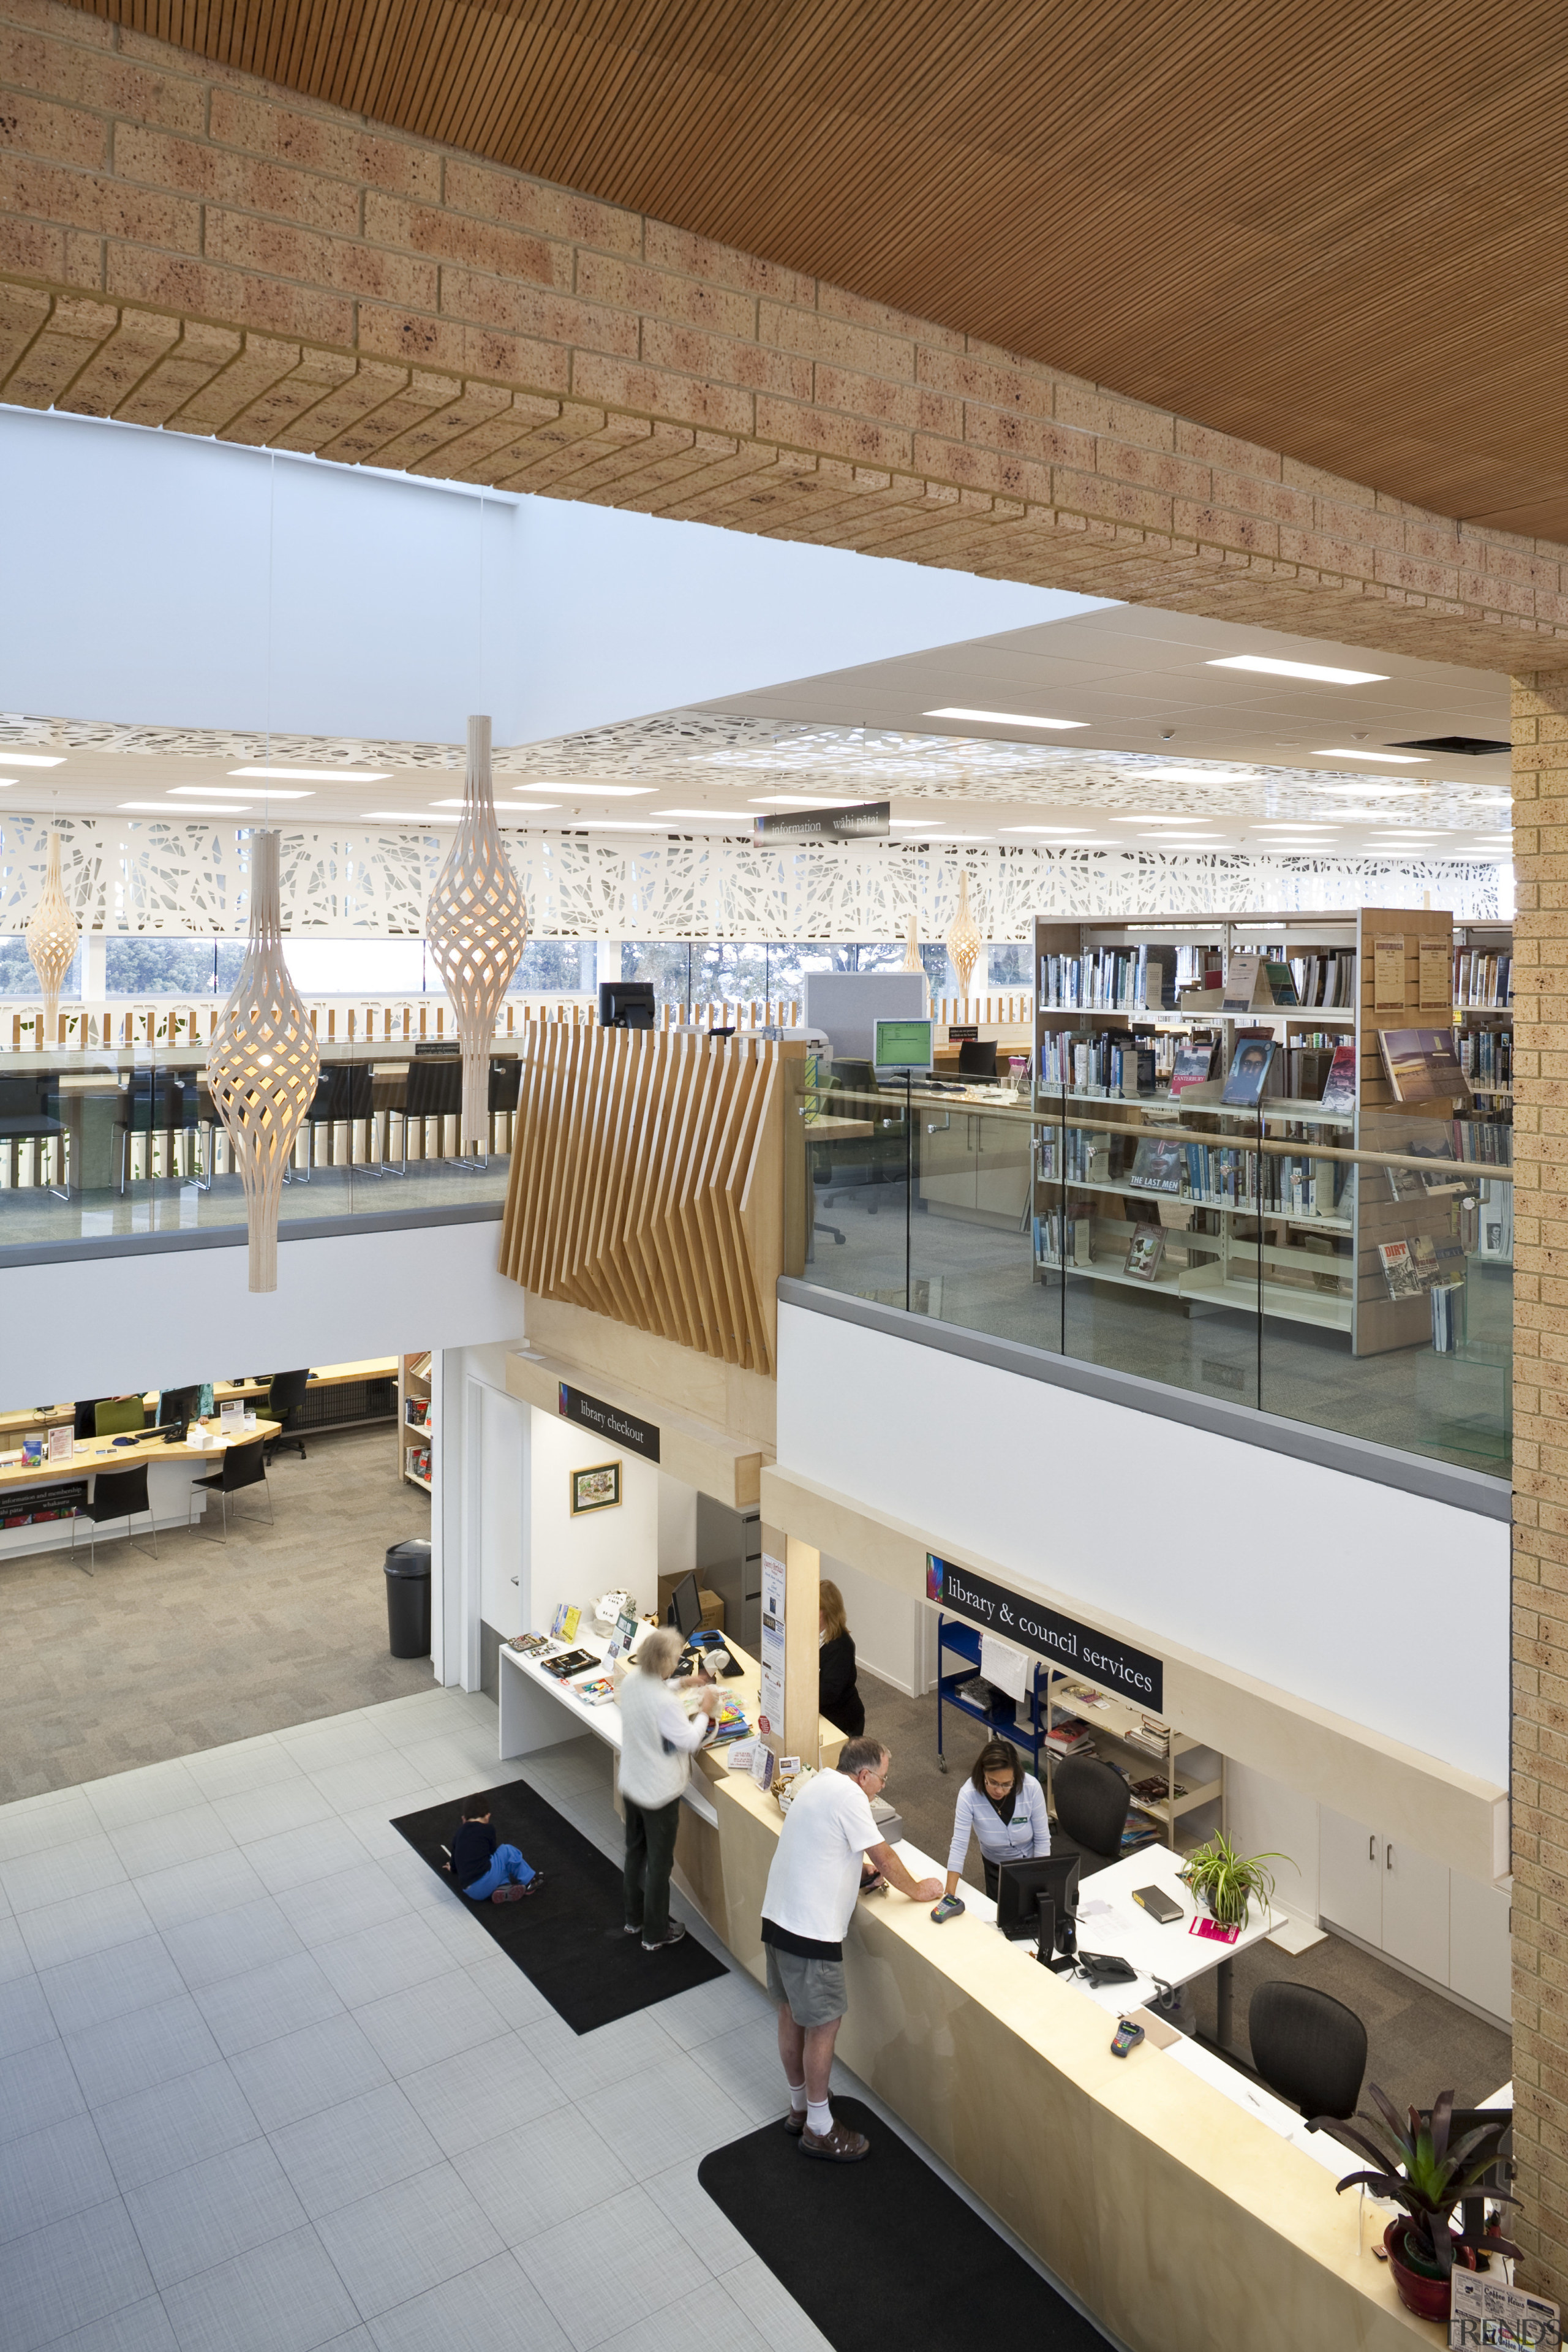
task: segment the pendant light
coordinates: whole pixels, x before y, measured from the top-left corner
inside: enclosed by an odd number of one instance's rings
[[[45,1051],[58,1046],[59,993],[77,949],[79,933],[78,921],[64,892],[61,877],[60,834],[52,828],[47,836],[46,876],[43,895],[26,923],[24,937],[44,998],[43,1034],[37,1043]]]
[[[426,940],[454,1010],[462,1053],[462,1099],[458,1151],[472,1142],[489,1150],[489,1062],[496,1020],[510,982],[521,962],[529,929],[526,903],[498,829],[493,803],[491,770],[491,719],[471,715],[468,721],[468,760],[463,810],[455,840],[435,884],[426,910]]]
[[[296,1137],[315,1096],[320,1070],[319,1047],[304,1004],[289,976],[281,946],[279,832],[263,830],[251,834],[251,898],[248,941],[239,977],[216,1027],[205,1070],[213,1101],[229,1138],[247,1200],[250,1293],[270,1293],[277,1289],[277,1244],[281,1188]]]
[[[924,970],[919,947],[916,918],[912,913],[909,919],[907,940],[903,968],[906,971],[922,973]]]
[[[983,941],[970,907],[967,868],[961,868],[959,905],[944,942],[958,974],[960,997],[968,1000],[971,978]]]

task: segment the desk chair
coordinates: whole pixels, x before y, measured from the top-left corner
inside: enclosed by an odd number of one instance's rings
[[[288,1436],[289,1424],[301,1412],[310,1372],[307,1369],[272,1375],[264,1416],[280,1423],[279,1434],[267,1443],[266,1460],[268,1468],[279,1445],[297,1448],[301,1459],[307,1459],[303,1439],[297,1433]]]
[[[266,1440],[258,1437],[245,1444],[230,1444],[226,1452],[221,1469],[211,1476],[193,1481],[188,1525],[208,1541],[226,1543],[226,1501],[230,1495],[258,1483],[266,1486],[268,1507],[268,1525],[275,1522],[264,1457]],[[194,1503],[196,1493],[204,1491],[217,1494],[221,1503],[224,1536],[216,1538],[195,1526]]]
[[[95,1407],[93,1435],[100,1438],[144,1430],[146,1424],[145,1407],[140,1396],[100,1400]]]
[[[1068,1758],[1053,1768],[1052,1791],[1058,1822],[1070,1843],[1083,1853],[1107,1864],[1120,1859],[1121,1839],[1131,1804],[1128,1785],[1110,1765],[1092,1758]]]
[[[80,1442],[93,1438],[96,1434],[96,1412],[99,1404],[108,1401],[101,1398],[76,1401],[74,1407],[73,1433],[76,1441]]]
[[[90,1496],[75,1508],[71,1525],[71,1553],[74,1560],[76,1553],[76,1526],[78,1518],[86,1517],[90,1522],[89,1575],[95,1575],[96,1526],[123,1517],[126,1522],[126,1539],[136,1549],[144,1550],[144,1546],[135,1545],[131,1534],[131,1520],[135,1514],[147,1513],[153,1534],[153,1557],[157,1558],[156,1529],[148,1496],[148,1465],[144,1462],[124,1471],[113,1473],[100,1472],[93,1477]]]
[[[59,1115],[58,1082],[49,1074],[0,1076],[0,1146],[10,1146],[12,1186],[17,1183],[20,1145],[30,1140],[36,1145],[35,1174],[40,1173],[45,1146],[54,1145],[58,1181],[45,1188],[61,1200],[69,1201],[69,1173],[67,1160],[67,1129]]]
[[[994,1079],[996,1073],[996,1041],[962,1040],[959,1048],[958,1075],[966,1078]]]
[[[1249,2004],[1247,2029],[1254,2066],[1270,2089],[1296,2106],[1309,2120],[1323,2116],[1343,2121],[1355,2114],[1365,2069],[1368,2046],[1366,2030],[1358,2016],[1342,2002],[1313,1987],[1277,1979],[1259,1985]]]
[[[368,1062],[336,1062],[323,1068],[305,1123],[307,1148],[304,1179],[308,1183],[316,1162],[316,1129],[327,1128],[327,1166],[332,1166],[332,1134],[338,1122],[350,1123],[348,1165],[353,1166],[352,1123],[358,1119],[369,1123],[373,1117],[373,1073]],[[369,1141],[370,1153],[374,1154],[374,1135]],[[380,1172],[373,1166],[368,1172]]]

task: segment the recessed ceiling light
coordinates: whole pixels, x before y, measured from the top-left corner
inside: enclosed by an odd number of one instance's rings
[[[1257,656],[1238,656],[1210,660],[1205,665],[1332,684],[1350,685],[1386,681],[1386,674],[1368,673],[1331,667],[1309,664]]]
[[[184,786],[168,788],[172,797],[225,801],[248,805],[256,796],[252,791],[236,792],[225,787]],[[272,791],[266,796],[272,800],[282,801],[301,799],[314,796],[310,791]]]
[[[184,816],[204,814],[216,814],[227,816],[245,813],[254,806],[252,803],[205,801],[175,803],[165,799],[161,801],[137,801],[118,804],[122,811],[147,812]]]
[[[785,810],[812,810],[859,804],[851,797],[847,799],[844,795],[824,797],[795,794],[774,794],[752,799],[747,804],[752,807]]]
[[[8,788],[16,783],[19,779],[7,777],[0,778],[0,788]]]
[[[452,817],[431,811],[408,810],[405,809],[364,812],[356,815],[355,822],[370,822],[423,825],[432,824],[449,824],[455,822]]]
[[[348,769],[311,769],[297,767],[246,766],[226,772],[235,777],[273,780],[283,782],[365,782],[389,780],[390,772],[369,772]]]
[[[1120,824],[1142,825],[1175,824],[1184,828],[1214,822],[1206,817],[1189,817],[1184,812],[1150,812],[1136,815],[1121,815],[1110,820]]]
[[[661,831],[665,829],[662,825],[642,819],[626,818],[623,819],[577,819],[559,829],[563,832],[588,830],[642,831]]]
[[[1058,718],[957,707],[944,707],[924,712],[924,716],[998,725],[1016,725],[1037,729],[1066,731],[1088,727],[1089,722],[1066,720]]]
[[[1379,764],[1431,764],[1423,755],[1370,751],[1362,747],[1325,747],[1308,753],[1306,757],[1331,757],[1348,760],[1353,762],[1371,761]]]
[[[1005,825],[998,828],[999,832],[1035,835],[1047,835],[1054,837],[1064,838],[1089,832],[1089,828],[1068,826],[1032,824]]]
[[[48,768],[64,763],[64,755],[43,755],[27,753],[5,746],[0,748],[0,754],[6,765],[37,768]]]
[[[558,780],[552,782],[514,785],[507,789],[529,793],[554,790],[565,795],[580,797],[621,797],[651,796],[658,787],[577,782],[574,780]]]
[[[649,816],[663,819],[682,819],[746,830],[750,829],[752,821],[742,812],[727,812],[721,810],[665,809],[647,813]]]

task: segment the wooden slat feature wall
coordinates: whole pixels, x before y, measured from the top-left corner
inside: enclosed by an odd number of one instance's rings
[[[785,1150],[790,1138],[791,1071],[804,1065],[804,1046],[783,1041],[730,1040],[553,1024],[534,1026],[523,1034],[521,1087],[500,1259],[501,1272],[535,1295],[570,1302],[738,1367],[776,1374],[776,1280],[785,1269]]]
[[[1446,1028],[1451,1025],[1451,1009],[1420,1010],[1417,943],[1422,935],[1442,937],[1451,972],[1453,919],[1449,910],[1363,908],[1359,911],[1357,971],[1361,995],[1357,1144],[1366,1150],[1394,1152],[1405,1150],[1429,1120],[1448,1121],[1455,1115],[1449,1102],[1399,1103],[1387,1081],[1376,1039],[1379,1028]],[[1396,1301],[1389,1297],[1377,1245],[1426,1234],[1447,1241],[1455,1226],[1450,1195],[1396,1200],[1383,1169],[1362,1166],[1355,1176],[1358,1189],[1355,1350],[1358,1356],[1432,1343],[1431,1308],[1427,1294]],[[1404,1010],[1378,1009],[1375,995],[1374,942],[1379,936],[1402,936],[1405,943]]]

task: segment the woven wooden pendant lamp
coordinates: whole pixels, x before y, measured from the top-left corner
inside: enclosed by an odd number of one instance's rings
[[[904,971],[915,973],[923,973],[924,969],[919,947],[916,918],[912,913],[909,919],[908,933],[903,966]]]
[[[970,907],[967,869],[961,869],[959,905],[944,943],[958,973],[960,996],[967,1000],[970,991],[970,981],[983,941]]]
[[[471,715],[468,721],[468,759],[463,812],[456,837],[432,892],[426,912],[426,942],[442,977],[454,1011],[462,1051],[462,1097],[459,1151],[473,1142],[489,1150],[489,1061],[496,1018],[523,954],[529,929],[526,903],[497,827],[492,797],[490,717]]]
[[[221,1014],[206,1060],[206,1077],[215,1106],[230,1139],[247,1200],[251,1293],[274,1292],[277,1287],[278,1224],[283,1178],[299,1129],[315,1096],[320,1070],[320,1054],[305,1007],[289,977],[280,944],[279,833],[268,829],[251,835],[251,909],[247,950],[237,984]]]
[[[47,837],[46,878],[43,895],[26,923],[24,936],[44,997],[44,1033],[39,1044],[51,1048],[58,1045],[59,992],[79,944],[79,924],[62,888],[59,832],[52,829]]]

